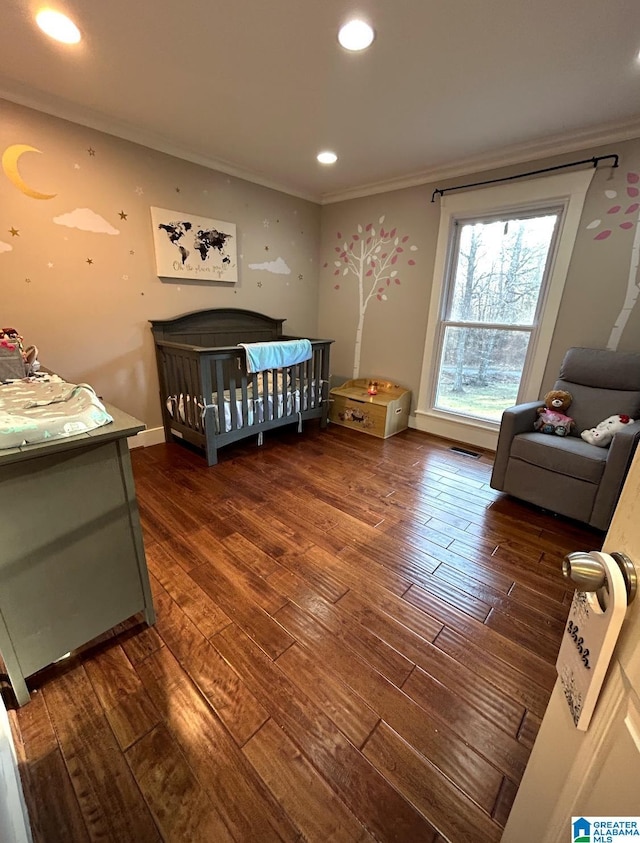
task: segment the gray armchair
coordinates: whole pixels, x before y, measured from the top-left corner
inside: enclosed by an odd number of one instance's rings
[[[572,434],[565,437],[534,432],[534,423],[542,400],[504,410],[490,484],[493,488],[557,513],[586,523],[600,530],[608,528],[626,475],[640,437],[640,353],[571,347],[565,355],[558,380],[552,388],[569,391],[574,399],[567,413],[576,421]],[[580,438],[580,433],[614,414],[626,414],[636,421],[616,434],[608,449],[591,445]]]

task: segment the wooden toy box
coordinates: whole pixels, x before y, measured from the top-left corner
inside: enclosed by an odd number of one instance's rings
[[[347,381],[342,386],[331,389],[329,416],[331,422],[381,438],[385,439],[407,428],[411,399],[411,392],[398,385],[381,379],[377,380],[377,394],[371,395],[368,390],[374,379],[362,378]]]

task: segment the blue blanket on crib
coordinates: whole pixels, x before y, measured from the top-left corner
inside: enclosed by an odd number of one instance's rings
[[[252,373],[259,372],[269,369],[275,369],[293,365],[303,362],[311,358],[312,354],[311,342],[307,339],[296,339],[296,340],[251,343],[240,343],[239,345],[245,349],[247,361],[247,372]]]

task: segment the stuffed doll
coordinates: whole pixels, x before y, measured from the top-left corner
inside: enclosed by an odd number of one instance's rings
[[[628,415],[621,414],[611,416],[599,423],[595,428],[584,430],[581,434],[581,438],[590,444],[600,447],[607,447],[612,440],[615,433],[625,428],[625,426],[634,422]]]
[[[568,436],[574,424],[574,420],[565,414],[572,401],[572,395],[564,390],[553,390],[544,395],[545,406],[537,409],[538,417],[534,425],[534,429],[540,432],[562,436]]]

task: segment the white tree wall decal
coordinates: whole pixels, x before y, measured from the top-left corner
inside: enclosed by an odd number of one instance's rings
[[[624,231],[630,230],[635,226],[635,234],[631,250],[629,271],[626,292],[623,304],[609,336],[607,348],[611,350],[616,350],[631,313],[637,302],[640,291],[640,279],[638,272],[640,257],[640,203],[634,200],[640,196],[640,190],[637,185],[640,181],[640,175],[635,172],[629,172],[626,177],[627,183],[626,191],[628,198],[633,201],[625,208],[620,204],[613,204],[606,213],[613,219],[621,214],[625,217],[630,217],[618,223],[618,227]],[[613,228],[603,228],[593,239],[599,241],[607,239],[613,232]],[[600,219],[595,219],[587,225],[587,229],[598,229],[604,222]],[[617,192],[613,190],[605,190],[606,198],[612,200],[617,198]]]
[[[347,241],[339,231],[336,238],[343,243],[334,248],[338,256],[334,261],[334,276],[354,275],[358,286],[358,318],[354,351],[353,378],[359,378],[363,328],[367,308],[372,299],[382,302],[386,302],[392,288],[401,284],[397,267],[406,249],[415,252],[418,246],[408,245],[409,235],[400,236],[395,228],[386,231],[383,226],[385,215],[378,219],[379,229],[375,228],[373,222],[363,226],[358,223],[357,230]],[[406,265],[415,266],[415,260],[409,259]],[[341,285],[336,282],[334,289],[339,290]]]

